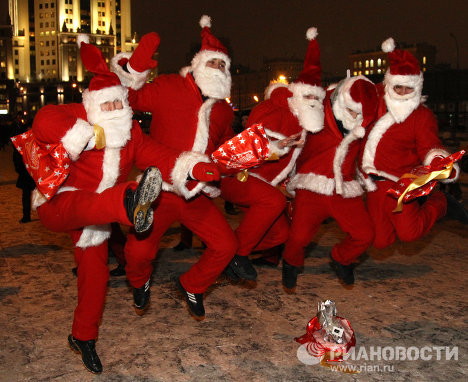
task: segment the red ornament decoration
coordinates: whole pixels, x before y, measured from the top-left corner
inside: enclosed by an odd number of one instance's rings
[[[61,143],[54,145],[42,145],[37,142],[31,130],[11,138],[12,143],[23,157],[23,161],[27,170],[35,181],[38,189],[48,201],[54,196],[61,185],[67,177],[70,171],[70,165],[71,161],[65,149]]]
[[[261,164],[269,158],[269,141],[261,124],[254,124],[223,144],[211,154],[212,161],[217,164],[220,170],[224,174],[234,174],[251,167],[256,166]]]
[[[437,180],[445,179],[449,178],[452,171],[453,164],[461,159],[465,153],[464,149],[439,160],[436,164],[425,166],[419,166],[407,173],[401,176],[397,184],[394,188],[391,188],[386,192],[390,195],[398,199],[397,206],[393,212],[399,212],[403,209],[403,204],[421,196],[427,195],[433,190],[437,183]]]

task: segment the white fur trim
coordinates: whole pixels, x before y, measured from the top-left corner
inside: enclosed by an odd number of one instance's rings
[[[72,128],[68,130],[66,134],[62,137],[61,141],[64,147],[72,160],[76,161],[81,153],[87,145],[89,141],[94,135],[94,130],[92,126],[86,121],[82,119],[78,118]]]
[[[439,148],[433,148],[427,152],[425,157],[423,161],[423,165],[426,166],[431,164],[432,160],[436,157],[444,157],[444,158],[450,155],[451,154],[447,151],[443,149]]]
[[[211,17],[207,15],[203,15],[200,20],[199,23],[200,27],[202,28],[206,27],[211,28]]]
[[[352,134],[347,134],[336,149],[333,161],[333,169],[335,181],[336,193],[341,195],[344,191],[343,186],[343,177],[341,169],[345,160],[346,156],[348,152],[349,145],[354,141],[359,138]]]
[[[358,169],[356,169],[357,179],[358,181],[364,188],[367,192],[372,192],[377,190],[377,187],[374,181],[369,177],[363,173]]]
[[[194,142],[192,147],[192,151],[203,153],[205,152],[207,147],[209,135],[210,118],[211,112],[213,105],[219,100],[209,98],[203,103],[198,112],[197,129]]]
[[[314,39],[318,36],[318,32],[316,27],[311,27],[307,30],[306,35],[306,37],[309,41]]]
[[[192,72],[192,70],[191,66],[186,66],[182,68],[181,68],[179,72],[180,75],[185,78],[187,75],[187,74]]]
[[[421,73],[414,75],[394,75],[390,73],[390,70],[387,70],[384,80],[386,86],[391,86],[392,88],[396,85],[406,86],[409,87],[414,88],[414,92],[411,94],[417,94],[417,93],[421,94],[422,90],[423,82],[423,74]]]
[[[36,188],[35,188],[32,193],[32,199],[31,197],[32,203],[32,209],[35,210],[40,206],[46,202],[47,202],[47,200],[43,194]]]
[[[385,113],[376,123],[372,129],[366,141],[362,162],[362,168],[366,174],[373,174],[387,178],[394,181],[398,181],[399,178],[391,174],[389,174],[383,171],[379,171],[375,166],[375,160],[376,150],[379,143],[383,136],[386,132],[395,122],[394,117],[389,113]]]
[[[163,189],[167,191],[171,191],[179,195],[189,199],[199,193],[206,186],[206,182],[199,182],[193,189],[189,190],[186,186],[187,178],[195,164],[201,162],[212,163],[207,155],[192,151],[188,151],[182,153],[177,159],[170,176],[172,182],[172,186],[163,183]]]
[[[317,96],[321,102],[325,97],[326,93],[324,89],[322,87],[308,84],[301,82],[295,82],[288,85],[288,89],[292,92],[294,96],[298,96],[313,95]]]
[[[206,184],[203,188],[203,192],[207,194],[208,196],[212,198],[216,198],[220,196],[221,194],[221,192],[219,188]]]
[[[306,174],[298,174],[288,183],[287,188],[288,192],[293,191],[296,189],[302,189],[324,195],[328,195],[331,196],[335,190],[335,180],[319,174],[311,173]],[[352,181],[343,182],[341,196],[345,198],[350,198],[359,196],[363,194],[363,190],[358,181],[354,180]]]
[[[288,87],[288,84],[287,84],[280,82],[272,82],[265,88],[264,95],[264,99],[266,100],[270,98],[272,93],[277,89],[283,87]]]
[[[393,52],[395,48],[395,43],[394,39],[390,37],[383,42],[381,46],[383,52],[387,53],[389,52]]]
[[[147,82],[150,69],[142,72],[137,72],[132,69],[131,73],[125,71],[118,63],[120,59],[125,58],[129,59],[133,53],[123,52],[118,54],[111,59],[110,67],[111,71],[115,73],[119,78],[123,86],[134,89],[134,90],[138,90]],[[127,67],[129,67],[129,63],[127,63]],[[128,68],[129,70],[132,68]]]
[[[111,227],[108,223],[107,225],[94,225],[85,227],[82,232],[80,238],[76,244],[76,246],[84,249],[88,247],[97,246],[101,244],[110,237],[111,231]]]
[[[296,161],[299,155],[302,151],[302,147],[295,147],[289,162],[277,176],[269,183],[276,187],[279,184],[295,171],[295,169]],[[300,139],[305,141],[307,132],[306,130],[302,130]]]
[[[290,151],[291,147],[280,147],[279,145],[279,141],[277,140],[273,141],[269,141],[268,145],[269,155],[276,155],[279,157],[280,157],[286,154]]]
[[[84,42],[88,44],[89,44],[89,35],[79,33],[81,34],[78,34],[76,41],[79,48],[81,47],[81,43]]]
[[[114,186],[120,173],[120,149],[106,147],[104,152],[104,156],[102,165],[102,169],[103,175],[100,183],[96,191],[98,194],[109,188]]]
[[[224,53],[219,51],[203,50],[202,50],[197,53],[196,53],[191,62],[191,67],[194,68],[198,65],[204,64],[208,61],[212,59],[219,59],[224,60],[226,64],[226,68],[225,68],[228,72],[230,69],[231,61],[229,57]]]

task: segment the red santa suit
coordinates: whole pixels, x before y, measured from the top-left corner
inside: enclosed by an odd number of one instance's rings
[[[325,108],[325,128],[316,134],[309,134],[304,148],[297,162],[297,173],[286,186],[288,190],[294,194],[291,230],[282,256],[287,263],[296,267],[302,267],[304,263],[304,247],[308,245],[324,220],[332,216],[347,236],[332,248],[331,257],[342,265],[350,265],[372,244],[373,232],[371,221],[362,198],[364,190],[357,178],[357,162],[365,129],[360,125],[367,126],[375,115],[377,96],[374,85],[364,77],[360,76],[343,80],[337,88],[328,92],[324,102]],[[347,122],[346,107],[366,117],[365,123],[360,120]],[[349,93],[353,94],[350,88],[364,87],[365,98],[350,98]],[[343,123],[343,127],[351,131],[344,136],[337,123],[338,117]],[[334,91],[339,95],[335,100],[332,108],[331,96]]]
[[[268,161],[257,167],[249,169],[249,176],[246,182],[240,182],[236,177],[226,177],[221,180],[221,197],[245,208],[245,213],[236,231],[239,242],[239,248],[237,253],[241,256],[247,256],[254,250],[264,250],[284,243],[288,236],[289,222],[284,212],[286,204],[286,199],[283,193],[277,188],[288,176],[293,170],[302,147],[295,147],[276,151],[281,156],[278,160]],[[318,44],[315,38],[317,34],[316,28],[310,28],[306,33],[309,43],[303,69],[297,81],[288,86],[283,84],[275,84],[266,89],[267,99],[255,107],[250,114],[246,126],[259,123],[263,126],[268,137],[271,141],[280,140],[299,133],[301,141],[305,139],[307,131],[315,132],[323,128],[323,116],[321,102],[325,94],[324,90],[320,87],[320,65]],[[316,113],[307,112],[312,107],[304,102],[305,95],[313,95],[319,99],[312,101]]]
[[[191,67],[184,68],[181,73],[159,76],[154,81],[139,88],[138,76],[146,75],[132,72],[128,74],[121,66],[123,59],[130,58],[131,69],[136,65],[129,54],[122,53],[113,58],[112,63],[113,69],[130,88],[130,101],[133,109],[152,113],[150,132],[151,137],[169,147],[179,150],[192,150],[197,156],[197,160],[210,162],[208,155],[220,145],[233,136],[232,125],[233,111],[223,98],[230,94],[223,95],[217,88],[203,96],[191,72],[205,68],[205,63],[212,58],[222,58],[226,64],[225,79],[230,87],[229,60],[223,47],[214,47],[204,40],[202,44],[202,50],[195,55]],[[173,173],[172,182],[163,182],[163,194],[155,207],[155,214],[159,215],[148,235],[143,236],[129,235],[125,251],[128,256],[126,269],[128,281],[137,288],[145,284],[150,277],[153,270],[152,262],[158,250],[160,239],[171,224],[178,221],[200,237],[207,247],[198,262],[179,278],[182,285],[190,293],[203,293],[216,279],[232,258],[237,248],[237,240],[225,217],[209,197],[219,196],[219,190],[208,183],[193,184],[180,177],[184,170],[179,174]],[[187,169],[192,166],[193,158],[187,158]],[[216,77],[218,69],[206,68]]]
[[[134,225],[129,219],[124,205],[125,193],[128,188],[136,188],[137,182],[126,182],[133,164],[142,169],[154,164],[159,167],[164,177],[168,179],[176,161],[176,152],[144,136],[138,124],[132,120],[132,112],[127,100],[127,89],[121,86],[117,77],[108,71],[108,74],[96,75],[92,80],[89,87],[83,94],[83,104],[51,105],[46,106],[39,111],[31,128],[35,138],[40,145],[62,143],[71,160],[69,175],[61,186],[56,195],[46,202],[37,199],[36,206],[40,220],[50,231],[69,232],[75,245],[75,258],[78,269],[78,304],[75,311],[72,332],[73,337],[85,341],[97,338],[99,326],[103,312],[109,272],[107,265],[107,240],[110,235],[110,223],[115,222],[127,225]],[[117,123],[102,122],[107,143],[103,149],[96,149],[93,142],[94,132],[93,125],[100,121],[100,113],[111,114],[118,119]],[[122,101],[122,110],[101,113],[100,104],[116,100]],[[98,49],[82,42],[81,51],[90,51],[97,55]]]
[[[367,195],[367,203],[375,228],[374,247],[383,248],[393,243],[398,238],[403,241],[414,241],[429,231],[436,221],[446,213],[446,197],[440,192],[433,192],[422,205],[417,200],[404,204],[402,213],[393,213],[397,203],[395,199],[386,193],[388,189],[393,187],[400,177],[417,166],[430,164],[436,157],[449,155],[443,146],[438,136],[438,127],[436,119],[431,111],[421,103],[421,94],[423,78],[417,60],[408,52],[394,49],[393,38],[383,42],[383,50],[389,53],[390,67],[386,74],[385,85],[379,86],[380,100],[377,121],[367,137],[362,160],[362,169],[376,180],[377,190]],[[397,85],[407,86],[414,89],[410,95],[400,96],[392,89]]]

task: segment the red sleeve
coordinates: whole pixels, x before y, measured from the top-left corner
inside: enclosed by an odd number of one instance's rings
[[[234,115],[231,107],[224,101],[220,101],[215,104],[211,113],[210,122],[210,134],[209,138],[213,145],[214,146],[206,151],[213,151],[226,141],[230,139],[235,135],[232,126]]]

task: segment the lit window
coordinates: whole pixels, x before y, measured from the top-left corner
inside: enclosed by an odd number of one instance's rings
[[[362,61],[359,61],[359,68],[362,68]]]
[[[380,67],[381,67],[382,63],[382,59],[381,61],[380,57],[377,61],[377,66]]]
[[[366,60],[365,63],[365,67],[368,68],[369,66],[369,60]]]
[[[381,69],[378,69],[377,72],[378,73],[380,74],[382,71]]]
[[[359,72],[355,71],[353,73],[354,76],[358,75],[358,73]]]
[[[424,66],[427,62],[426,63],[427,59],[426,61],[426,56],[423,56],[423,62]]]
[[[370,67],[373,68],[374,66],[374,61],[372,58],[370,61]]]
[[[365,72],[365,75],[368,75],[369,73],[369,71],[367,69]]]
[[[382,65],[385,66],[386,65],[386,61],[384,58],[382,61]]]

